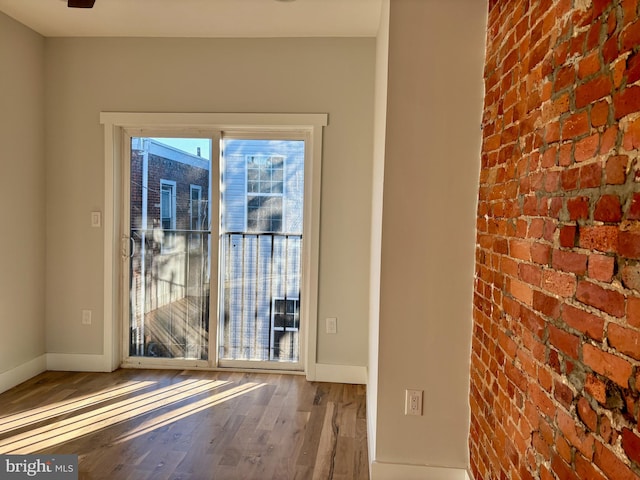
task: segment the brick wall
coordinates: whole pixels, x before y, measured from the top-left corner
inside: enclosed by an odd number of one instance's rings
[[[489,0],[482,163],[479,192],[470,402],[471,406],[470,461],[475,479],[600,479],[619,480],[640,478],[640,433],[638,428],[640,376],[640,127],[640,27],[638,0]]]

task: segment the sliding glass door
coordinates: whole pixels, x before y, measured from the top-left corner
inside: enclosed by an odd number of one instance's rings
[[[204,367],[270,368],[301,369],[301,290],[303,242],[305,140],[303,136],[249,132],[217,132],[206,138],[152,135],[148,131],[130,132],[127,141],[124,227],[128,265],[125,345],[128,364],[190,365]]]

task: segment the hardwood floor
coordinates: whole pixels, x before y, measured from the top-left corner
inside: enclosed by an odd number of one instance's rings
[[[292,375],[189,371],[145,370],[120,370],[110,373],[46,372],[0,395],[0,454],[50,453],[79,455],[79,479],[139,480],[276,479],[324,480],[368,479],[368,468],[364,386],[307,382],[303,376]]]

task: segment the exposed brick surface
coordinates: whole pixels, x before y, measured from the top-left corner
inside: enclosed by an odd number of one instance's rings
[[[471,408],[470,463],[475,480],[572,480],[640,480],[640,173],[640,2],[636,0],[490,0],[486,51],[482,154],[478,203],[476,273],[470,399]]]

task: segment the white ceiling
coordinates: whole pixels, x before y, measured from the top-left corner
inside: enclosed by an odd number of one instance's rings
[[[301,0],[289,1],[267,0],[97,0],[93,9],[68,9],[66,0],[0,0],[0,10],[44,36],[53,37],[66,36],[207,37],[301,37],[340,36],[375,36],[378,28],[382,0]]]

